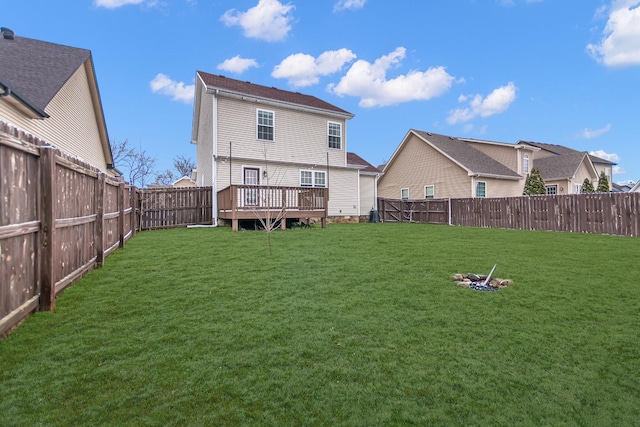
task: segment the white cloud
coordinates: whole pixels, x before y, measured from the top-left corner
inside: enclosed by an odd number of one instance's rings
[[[275,67],[271,75],[275,78],[283,78],[288,79],[289,83],[294,86],[301,87],[317,84],[321,75],[328,75],[337,72],[347,63],[355,59],[356,55],[350,50],[342,48],[338,50],[323,52],[317,59],[310,55],[301,53],[293,54],[284,59],[280,64]]]
[[[626,174],[627,172],[625,169],[619,166],[614,166],[612,169],[612,174],[615,175]]]
[[[456,109],[451,111],[447,120],[448,124],[454,124],[466,122],[471,120],[478,116],[483,117],[488,117],[506,111],[516,98],[516,94],[517,88],[513,82],[510,82],[505,86],[500,87],[492,91],[489,95],[484,98],[479,94],[473,96],[461,95],[457,100],[462,103],[469,102],[469,106],[461,109]]]
[[[364,107],[387,106],[415,100],[427,100],[445,93],[451,86],[455,78],[448,74],[444,67],[430,68],[426,71],[410,71],[406,74],[392,79],[387,79],[386,72],[393,66],[398,66],[406,54],[406,48],[400,47],[388,55],[378,58],[373,64],[364,60],[358,60],[350,68],[346,75],[342,77],[339,83],[329,85],[328,90],[340,96],[348,95],[361,97],[359,105]]]
[[[258,67],[258,62],[254,59],[242,58],[237,54],[234,58],[227,59],[217,66],[217,69],[234,73],[240,74],[252,67]]]
[[[611,129],[611,124],[607,124],[605,127],[598,129],[593,130],[591,129],[586,128],[581,131],[580,135],[582,138],[589,139],[595,138],[604,134],[610,131]]]
[[[335,5],[333,11],[349,10],[357,10],[363,8],[367,0],[339,0]]]
[[[155,93],[159,93],[163,95],[171,96],[172,100],[187,103],[192,102],[194,94],[195,85],[186,85],[182,82],[178,82],[171,80],[166,74],[159,73],[150,83],[151,90]]]
[[[295,8],[291,4],[283,5],[277,0],[259,0],[258,4],[244,12],[240,12],[233,9],[227,10],[220,19],[224,23],[228,26],[238,25],[243,28],[246,37],[260,39],[271,42],[284,40],[291,29],[290,23],[292,19],[290,12]]]
[[[140,4],[145,0],[94,0],[94,4],[99,7],[103,7],[111,9],[120,7],[125,5],[132,4]]]
[[[620,159],[618,155],[614,153],[608,153],[603,150],[599,150],[595,151],[590,151],[589,154],[603,159],[608,160],[615,163],[618,163]]]
[[[607,22],[603,32],[603,38],[598,44],[587,44],[587,50],[595,60],[611,67],[620,66],[640,65],[640,0],[614,0],[611,6]],[[598,9],[597,13],[602,13],[602,9]]]

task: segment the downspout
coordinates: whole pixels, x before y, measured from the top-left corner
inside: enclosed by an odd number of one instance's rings
[[[216,228],[218,225],[218,211],[217,188],[217,167],[218,147],[217,134],[218,130],[217,115],[217,102],[218,88],[213,95],[212,100],[213,115],[212,122],[213,131],[212,134],[212,202],[212,225]]]

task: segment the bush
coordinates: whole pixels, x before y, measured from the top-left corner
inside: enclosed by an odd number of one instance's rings
[[[542,177],[541,177],[539,169],[533,168],[527,176],[524,188],[523,195],[546,194],[546,188],[545,183]]]

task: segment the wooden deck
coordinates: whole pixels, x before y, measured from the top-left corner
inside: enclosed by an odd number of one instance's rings
[[[320,218],[323,228],[325,228],[328,215],[328,188],[246,185],[232,185],[217,193],[218,207],[218,218],[231,220],[233,230],[238,232],[238,221],[244,219],[259,219],[269,222],[279,221],[281,229],[286,228],[286,218],[299,218],[303,220],[314,218]]]

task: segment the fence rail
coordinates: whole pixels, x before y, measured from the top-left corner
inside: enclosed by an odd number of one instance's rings
[[[463,226],[533,230],[541,230],[633,236],[640,236],[640,193],[594,193],[590,194],[525,196],[498,198],[471,198],[414,200],[378,199],[381,220],[389,222],[417,222]]]

